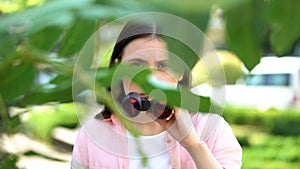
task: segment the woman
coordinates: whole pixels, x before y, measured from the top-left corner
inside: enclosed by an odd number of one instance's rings
[[[149,96],[145,95],[142,89],[138,86],[131,82],[129,78],[124,78],[117,93],[117,99],[120,104],[127,104],[128,100],[137,96],[138,100],[144,99],[145,105],[150,104],[146,109],[133,107],[138,110],[135,114],[130,116],[130,111],[128,117],[131,121],[133,126],[141,135],[137,138],[126,129],[125,125],[105,106],[104,110],[93,119],[84,125],[80,131],[74,147],[72,159],[72,168],[148,168],[184,168],[188,169],[197,168],[226,168],[233,169],[241,167],[241,159],[242,153],[241,148],[228,124],[219,115],[213,114],[194,113],[190,115],[187,111],[179,108],[172,109],[166,117],[162,118],[156,115],[156,110],[148,110],[154,102]],[[167,45],[158,31],[156,24],[146,24],[128,23],[121,32],[113,51],[110,64],[112,66],[118,63],[144,67],[151,69],[153,79],[169,87],[188,86],[190,79],[189,72],[183,71],[175,73],[173,69],[169,68],[170,56],[167,51]],[[115,89],[111,89],[112,93]]]

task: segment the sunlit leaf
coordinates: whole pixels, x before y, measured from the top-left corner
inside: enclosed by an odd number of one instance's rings
[[[45,0],[28,0],[24,1],[16,0],[12,0],[8,1],[0,1],[0,10],[1,12],[7,14],[5,13],[10,13],[20,11],[37,5],[41,5]]]
[[[64,26],[68,24],[74,20],[73,10],[85,7],[87,5],[91,4],[92,0],[78,0],[74,1],[64,0],[52,0],[47,2],[41,6],[34,7],[26,10],[8,15],[4,15],[0,17],[0,32],[8,32],[11,34],[20,34],[29,35],[39,31],[47,27],[54,26]]]
[[[60,126],[64,126],[64,127],[68,126],[75,127],[79,124],[79,120],[77,119],[85,112],[85,106],[82,104],[76,103],[66,103],[62,104],[46,104],[37,106],[33,106],[29,108],[27,113],[27,117],[24,121],[24,126],[28,132],[32,133],[33,134],[39,138],[44,140],[45,141],[50,141],[51,136],[54,128]],[[74,107],[75,104],[77,109],[75,110]],[[78,109],[79,107],[80,111],[79,113]],[[39,123],[36,122],[38,121]]]

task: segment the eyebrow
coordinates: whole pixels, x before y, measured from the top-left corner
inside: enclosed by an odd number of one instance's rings
[[[147,63],[147,61],[139,58],[133,58],[126,60],[129,62],[134,62],[132,61],[143,63]]]
[[[138,58],[130,58],[132,59],[128,59],[127,62],[135,62],[144,63],[148,63],[147,60],[145,60]],[[169,60],[167,59],[162,59],[164,60],[160,60],[155,63],[162,63],[169,62]]]

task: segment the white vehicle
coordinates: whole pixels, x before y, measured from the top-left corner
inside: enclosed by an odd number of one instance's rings
[[[259,108],[264,109],[272,107],[279,108],[285,108],[293,106],[299,106],[300,104],[300,57],[263,57],[258,65],[248,74],[244,80],[244,83],[233,85],[227,85],[225,89],[225,103],[227,104],[243,106],[254,106]]]

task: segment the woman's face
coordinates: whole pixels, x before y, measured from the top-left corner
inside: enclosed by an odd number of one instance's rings
[[[158,38],[154,37],[145,37],[143,38],[139,38],[132,41],[128,43],[124,50],[121,62],[134,66],[139,66],[152,69],[152,78],[158,82],[162,83],[171,87],[176,88],[179,80],[181,80],[182,76],[171,73],[169,62],[169,52],[168,54],[166,43],[162,40]],[[143,93],[142,89],[132,82],[127,78],[123,80],[123,86],[126,95],[130,92],[136,92],[141,94]]]

